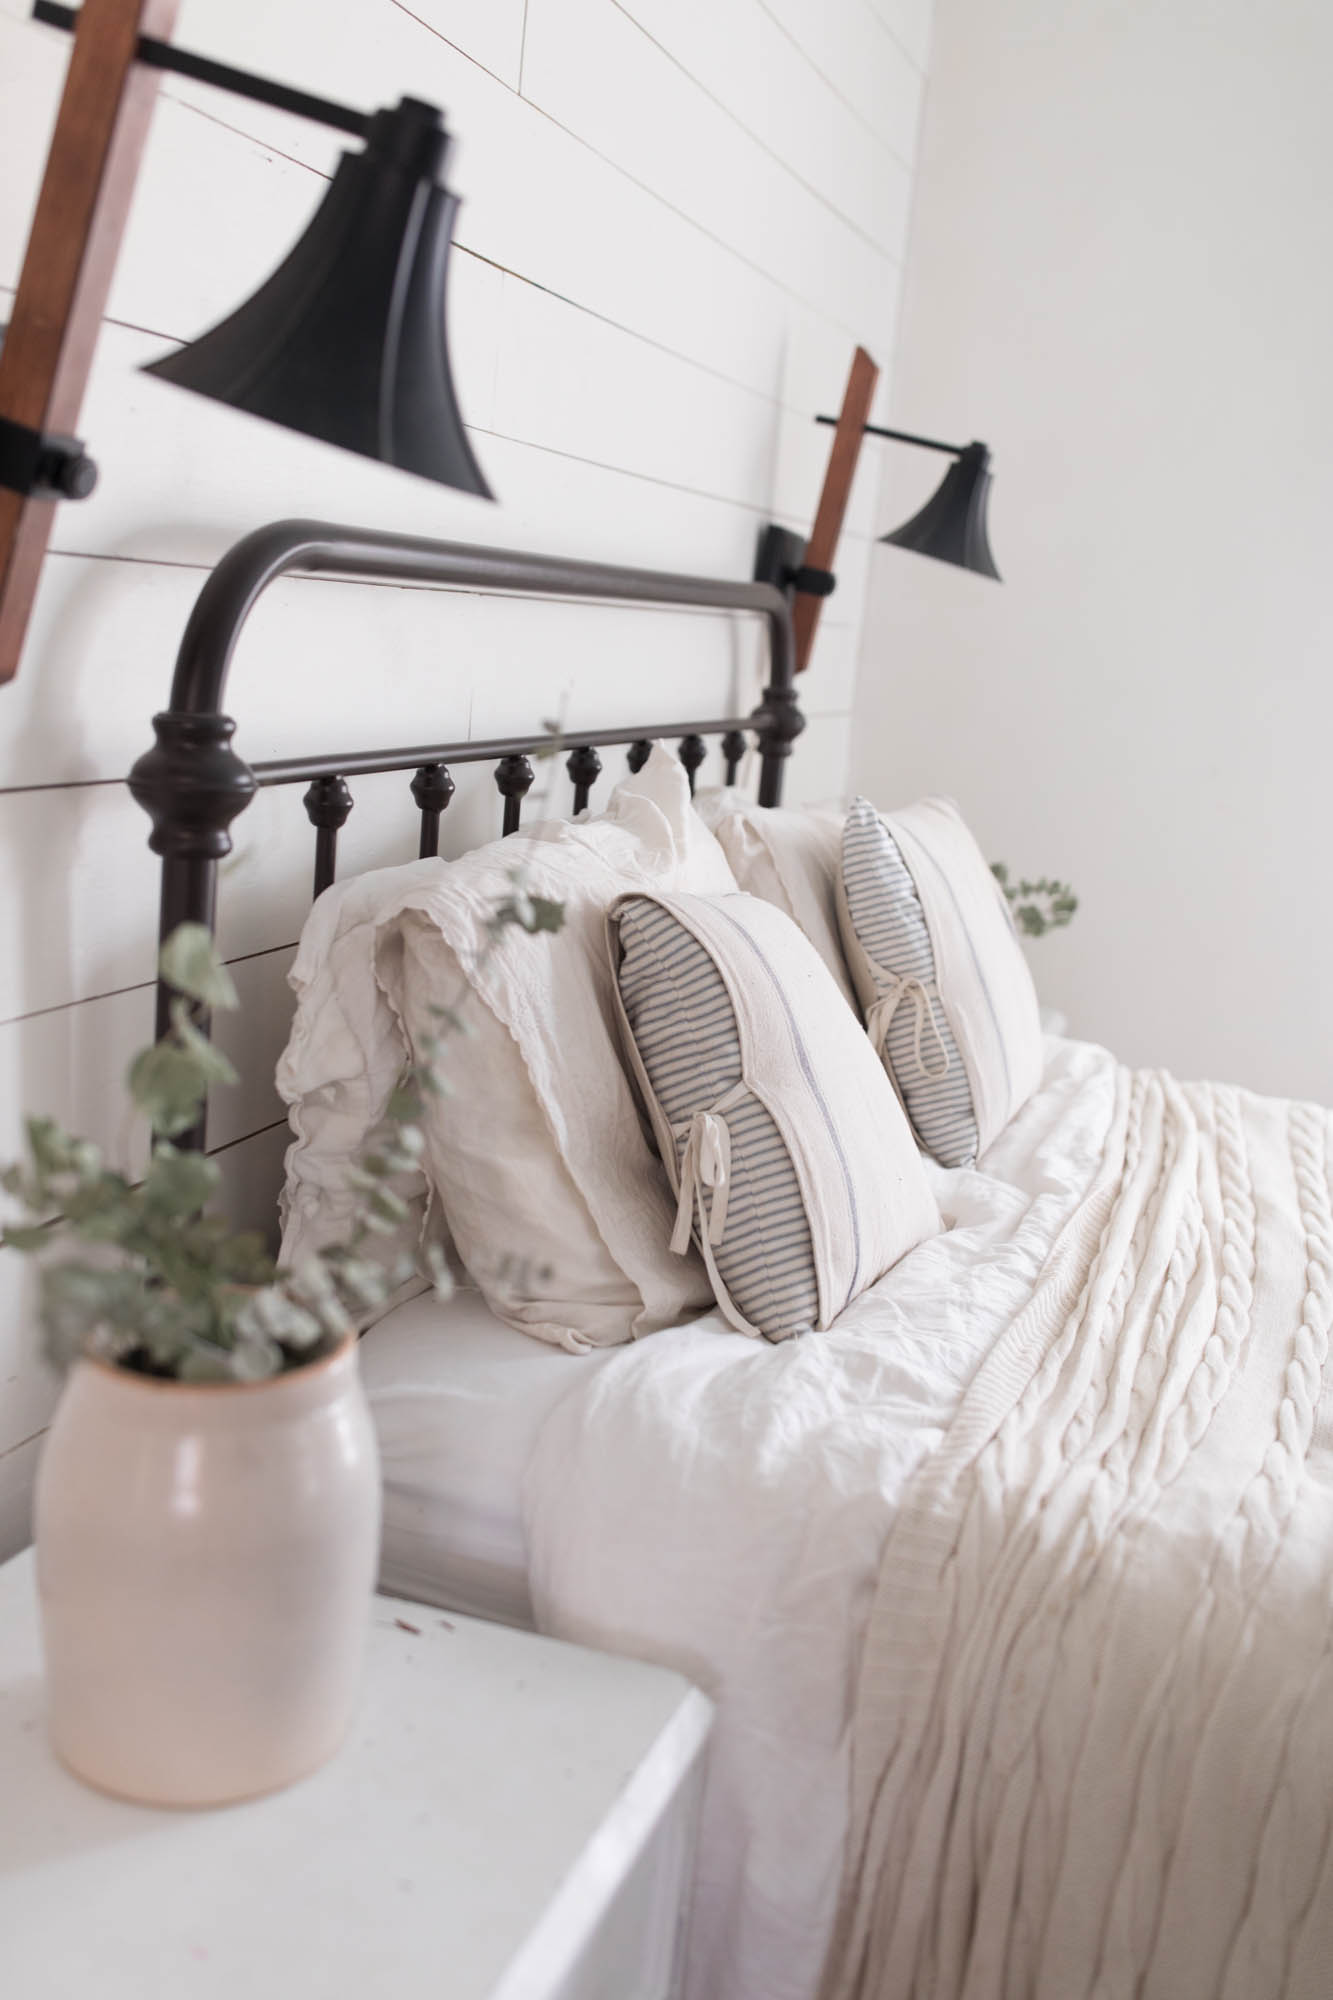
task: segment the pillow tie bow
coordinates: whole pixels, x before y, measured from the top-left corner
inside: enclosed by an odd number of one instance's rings
[[[735,1329],[751,1338],[761,1338],[760,1331],[737,1308],[717,1267],[714,1249],[723,1239],[732,1184],[732,1143],[725,1113],[745,1102],[752,1093],[743,1078],[708,1108],[672,1128],[673,1139],[685,1141],[680,1163],[677,1213],[670,1248],[677,1256],[687,1253],[697,1212],[700,1251],[719,1305]]]
[[[936,992],[934,986],[913,975],[893,977],[867,1012],[866,1020],[867,1032],[875,1049],[883,1059],[890,1025],[900,1004],[910,998],[915,1004],[914,1054],[918,1073],[925,1080],[940,1081],[950,1073],[951,1060],[935,1010]],[[940,1059],[939,1067],[930,1068],[923,1051],[923,1036],[927,1025],[933,1034]]]
[[[675,1254],[683,1255],[688,1246],[697,1202],[701,1232],[711,1246],[719,1244],[724,1236],[731,1182],[731,1139],[726,1120],[717,1109],[696,1112],[689,1123],[680,1171],[680,1183],[676,1219],[670,1247]],[[705,1195],[711,1196],[705,1210]]]

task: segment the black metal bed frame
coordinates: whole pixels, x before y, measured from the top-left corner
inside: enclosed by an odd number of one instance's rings
[[[630,769],[639,770],[657,738],[675,738],[692,787],[706,752],[703,738],[721,735],[728,782],[733,780],[751,729],[759,740],[761,805],[780,803],[786,757],[805,724],[794,694],[794,647],[789,596],[773,582],[737,582],[420,539],[306,520],[286,520],[258,529],[233,546],[209,576],[191,613],[178,651],[169,708],[154,717],[155,745],[133,765],[128,786],[153,823],[148,845],[162,857],[159,938],[187,919],[214,927],[218,864],[232,848],[230,825],[261,787],[309,781],[303,804],[316,831],[315,897],[334,881],[338,832],[353,807],[347,777],[411,769],[410,791],[421,817],[419,856],[438,853],[440,818],[455,790],[450,764],[494,762],[505,835],[518,829],[523,798],[534,779],[528,753],[570,747],[566,767],[575,787],[575,811],[581,810],[602,767],[598,748],[628,744]],[[752,715],[580,731],[564,742],[546,734],[245,763],[230,746],[236,724],[221,709],[232,655],[248,616],[266,587],[289,572],[440,584],[597,601],[751,612],[765,618],[769,634],[770,678]],[[159,982],[156,1032],[165,1032],[169,995]]]

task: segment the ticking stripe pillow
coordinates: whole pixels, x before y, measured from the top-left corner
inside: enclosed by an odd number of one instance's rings
[[[622,896],[609,914],[610,944],[626,1043],[679,1204],[672,1248],[683,1254],[693,1234],[702,1252],[720,1309],[738,1330],[778,1341],[829,1322],[907,1250],[939,1228],[938,1213],[900,1108],[827,970],[790,918],[752,896]]]
[[[945,1166],[970,1165],[1029,1097],[1041,1078],[1042,1041],[1036,992],[1001,893],[983,857],[952,801],[928,798],[898,813],[881,815],[864,799],[855,800],[844,822],[838,910],[845,948],[870,1035],[925,1151]]]

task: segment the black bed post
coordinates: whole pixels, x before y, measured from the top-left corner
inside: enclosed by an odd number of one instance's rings
[[[260,530],[230,551],[207,579],[188,620],[177,655],[169,708],[153,717],[155,744],[134,763],[128,778],[129,790],[153,822],[148,844],[162,859],[158,941],[162,943],[182,921],[198,922],[214,930],[218,863],[232,850],[230,823],[249,805],[258,786],[255,774],[230,746],[236,725],[220,708],[236,633],[262,582],[237,592],[237,571],[269,531]],[[159,1039],[169,1027],[170,989],[157,980],[155,1032]],[[184,1149],[203,1150],[207,1112],[176,1143]],[[194,1019],[203,1032],[209,1032],[208,1015],[197,1009]]]
[[[793,633],[789,618],[769,615],[771,680],[764,690],[761,703],[751,719],[759,738],[761,766],[758,801],[761,806],[778,806],[781,802],[787,757],[806,724],[794,692],[795,662]]]
[[[235,725],[226,715],[165,711],[154,717],[155,746],[138,758],[128,778],[130,792],[152,819],[149,847],[162,857],[159,940],[163,942],[181,922],[192,921],[214,928],[217,864],[231,849],[230,822],[249,805],[257,787],[254,774],[229,746]],[[169,990],[158,981],[156,1031],[159,1038],[168,1026]]]

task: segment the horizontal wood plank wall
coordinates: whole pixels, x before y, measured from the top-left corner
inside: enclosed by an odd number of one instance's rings
[[[763,521],[808,526],[828,447],[812,416],[836,408],[854,344],[890,359],[929,29],[929,0],[411,0],[184,0],[180,42],[368,108],[410,93],[442,102],[458,139],[450,178],[464,196],[449,306],[460,402],[499,505],[494,508],[237,416],[139,375],[137,364],[203,329],[255,288],[307,222],[338,157],[333,134],[175,78],[166,79],[83,415],[103,477],[92,501],[60,510],[19,681],[0,695],[0,1154],[14,1156],[24,1108],[55,1112],[133,1162],[144,1140],[123,1128],[121,1080],[129,1053],[150,1033],[157,869],[121,780],[165,698],[178,634],[206,571],[235,537],[288,512],[627,563],[746,576]],[[474,593],[289,579],[274,588],[252,622],[231,680],[239,749],[251,758],[377,741],[477,736],[663,711],[714,712],[754,697],[758,635],[728,618],[507,601]],[[264,794],[243,819],[221,897],[220,934],[246,1005],[222,1031],[245,1082],[215,1104],[211,1126],[234,1214],[267,1227],[287,1137],[270,1076],[290,1019],[285,977],[307,907],[313,846],[296,789]],[[0,323],[12,298],[69,48],[67,38],[29,23],[27,0],[0,0]],[[878,463],[867,453],[851,505],[840,576],[802,692],[811,721],[791,770],[794,799],[842,789]],[[25,1270],[0,1258],[0,1557],[25,1539],[30,1480],[55,1388],[39,1359]],[[362,781],[339,851],[345,872],[414,857],[417,828],[403,777]],[[446,853],[496,835],[499,802],[486,774],[466,771],[443,825]],[[619,772],[612,757],[593,803]]]

